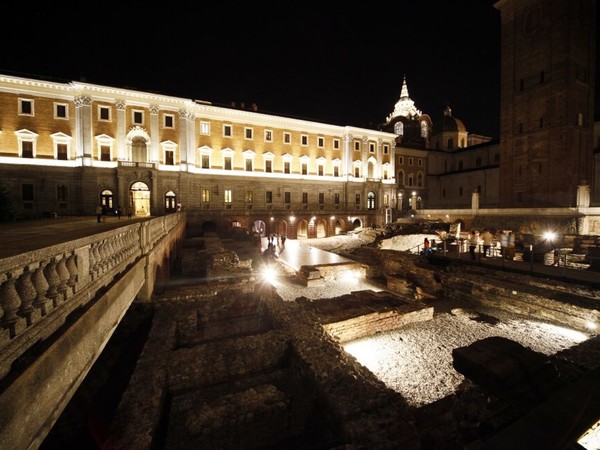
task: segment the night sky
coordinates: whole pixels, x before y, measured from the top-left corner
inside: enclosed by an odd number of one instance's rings
[[[0,73],[48,78],[57,81],[85,80],[90,83],[141,90],[228,105],[232,102],[256,103],[261,111],[340,125],[375,127],[391,113],[400,94],[403,77],[407,79],[409,93],[417,108],[431,116],[434,124],[441,119],[445,105],[451,106],[454,116],[462,120],[469,132],[498,137],[499,123],[500,15],[490,0],[458,0],[450,2],[399,2],[392,7],[356,6],[333,7],[324,2],[316,8],[297,2],[267,7],[255,2],[238,5],[224,1],[219,5],[173,1],[161,3],[160,10],[146,2],[95,3],[85,7],[76,2],[72,7],[49,3],[33,6],[25,2],[12,2],[2,14],[7,19],[0,28],[3,46],[0,62]],[[95,6],[99,9],[93,13],[88,12]]]

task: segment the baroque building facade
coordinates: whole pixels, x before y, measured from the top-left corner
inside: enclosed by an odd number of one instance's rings
[[[219,106],[206,102],[77,82],[64,83],[0,75],[0,167],[1,183],[17,218],[32,218],[47,215],[93,215],[100,204],[108,214],[118,210],[135,215],[162,215],[185,207],[190,228],[223,232],[239,228],[264,234],[277,233],[293,237],[323,237],[341,233],[359,226],[391,222],[396,196],[394,157],[395,135],[377,130],[338,126],[260,113],[254,105],[250,110]]]

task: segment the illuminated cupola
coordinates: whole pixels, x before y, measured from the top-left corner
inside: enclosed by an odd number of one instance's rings
[[[396,102],[394,110],[387,118],[387,123],[388,123],[397,117],[404,117],[410,119],[418,119],[423,113],[415,107],[414,102],[409,96],[408,89],[406,81],[406,76],[404,76],[403,83],[401,91],[400,99]]]

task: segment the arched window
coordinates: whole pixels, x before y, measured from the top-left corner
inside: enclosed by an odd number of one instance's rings
[[[372,210],[376,209],[376,197],[374,192],[371,191],[367,193],[367,209]]]
[[[398,135],[403,135],[403,122],[399,121],[394,125],[394,133]]]
[[[132,143],[132,162],[147,162],[147,151],[146,140],[142,137],[137,137],[133,138]]]
[[[404,172],[403,170],[399,170],[397,178],[398,178],[398,185],[400,186],[404,185]]]
[[[426,138],[428,137],[428,125],[426,121],[421,121],[421,137]]]

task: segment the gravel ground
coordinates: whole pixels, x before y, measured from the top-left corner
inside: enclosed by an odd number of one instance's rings
[[[533,350],[549,356],[566,349],[586,340],[588,336],[580,332],[500,312],[494,311],[494,321],[488,316],[483,320],[477,320],[483,316],[457,307],[450,311],[434,315],[434,319],[427,322],[410,324],[399,330],[347,343],[344,347],[346,351],[356,357],[359,362],[370,370],[390,388],[402,394],[409,404],[416,406],[422,406],[443,398],[455,392],[464,380],[464,376],[453,368],[452,350],[491,336],[505,337]]]
[[[452,367],[452,350],[491,336],[505,337],[533,350],[548,356],[577,345],[590,337],[580,332],[521,317],[510,313],[498,311],[484,313],[471,311],[463,305],[450,300],[439,300],[434,303],[435,311],[433,320],[427,322],[410,324],[399,330],[348,343],[343,347],[391,388],[402,394],[409,403],[415,406],[422,406],[443,398],[455,392],[464,380],[463,376]],[[279,295],[286,301],[291,301],[301,296],[311,299],[333,298],[359,290],[371,289],[378,291],[386,288],[366,279],[352,283],[329,283],[323,286],[305,287],[296,278],[294,272],[282,266],[278,281],[273,283]],[[367,244],[376,237],[363,232],[359,237],[345,236],[311,240],[311,245],[337,253],[349,253],[358,246]],[[393,245],[387,244],[386,249],[391,247],[401,250],[411,248],[423,242],[424,235],[413,235],[403,237],[395,236]]]

